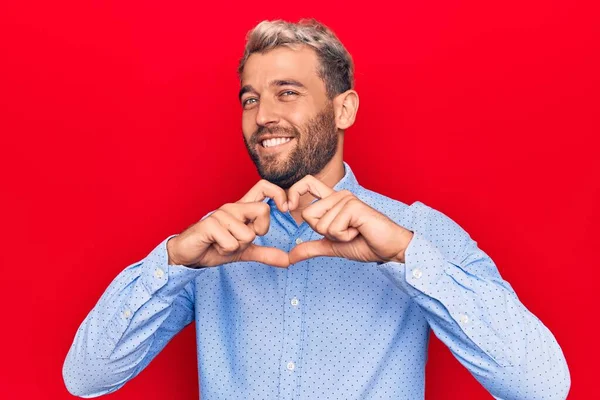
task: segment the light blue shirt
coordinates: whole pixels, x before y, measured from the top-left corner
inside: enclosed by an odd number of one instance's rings
[[[201,399],[313,400],[424,399],[425,369],[430,328],[454,355],[496,399],[566,399],[571,380],[563,354],[551,332],[520,302],[510,285],[502,279],[495,265],[462,228],[445,215],[419,202],[408,205],[360,187],[349,165],[345,163],[345,176],[335,185],[334,190],[348,189],[364,202],[414,233],[402,263],[362,263],[334,257],[317,257],[281,269],[254,262],[241,262],[197,269],[167,264],[166,238],[142,260],[125,268],[113,281],[78,330],[63,367],[63,376],[69,392],[85,398],[114,392],[143,370],[176,333],[195,321]],[[264,199],[271,207],[271,229],[254,243],[289,250],[298,243],[322,238],[305,222],[298,226],[289,213],[279,211],[271,199]]]

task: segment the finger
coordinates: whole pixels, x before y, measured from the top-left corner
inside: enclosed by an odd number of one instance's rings
[[[208,241],[214,244],[215,249],[220,255],[225,256],[230,255],[238,251],[240,244],[231,234],[227,229],[220,224],[218,220],[212,216],[206,219],[208,237]]]
[[[258,183],[253,186],[238,202],[239,203],[261,202],[266,198],[270,198],[274,200],[280,211],[285,212],[289,210],[286,194],[284,190],[278,186],[262,178]]]
[[[256,235],[252,228],[247,225],[243,223],[243,221],[235,217],[227,212],[223,210],[219,209],[213,213],[213,218],[217,219],[220,224],[231,233],[232,236],[242,244],[246,245],[250,243],[255,239]]]
[[[346,205],[354,198],[351,196],[347,196],[340,201],[320,218],[316,226],[315,231],[332,240],[345,242],[350,241],[356,237],[359,233],[358,229],[348,225],[351,220],[343,218],[342,220],[338,221],[340,215],[346,207]]]
[[[288,254],[290,265],[308,259],[320,256],[326,256],[335,257],[336,255],[334,247],[334,243],[325,238],[318,240],[304,242],[294,247]]]
[[[333,208],[337,206],[340,202],[344,203],[353,197],[352,193],[346,190],[341,190],[343,191],[336,192],[331,195],[308,206],[302,213],[303,219],[314,229],[321,219]]]
[[[288,191],[288,201],[289,209],[292,210],[298,206],[299,197],[307,193],[311,194],[319,199],[322,199],[331,195],[335,191],[312,175],[307,175],[299,181],[292,185]]]
[[[288,253],[276,248],[259,246],[251,243],[241,254],[240,261],[256,261],[265,264],[277,267],[284,268],[288,267],[290,263]]]
[[[270,224],[270,208],[268,204],[261,202],[254,202],[250,203],[231,203],[223,205],[221,209],[232,215],[232,216],[246,224],[258,235],[263,236],[268,232]]]
[[[351,198],[345,205],[345,206],[331,223],[328,228],[328,234],[345,242],[353,240],[360,232],[359,227],[353,227],[354,213],[350,206]]]

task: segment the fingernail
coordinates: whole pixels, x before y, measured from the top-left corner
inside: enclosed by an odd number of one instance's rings
[[[289,207],[288,203],[287,201],[283,203],[283,209],[284,211],[288,211]]]

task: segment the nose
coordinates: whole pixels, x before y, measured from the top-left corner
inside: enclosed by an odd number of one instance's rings
[[[256,117],[256,124],[260,126],[276,125],[279,121],[279,115],[274,104],[272,104],[269,102],[264,100],[259,103],[257,112]]]

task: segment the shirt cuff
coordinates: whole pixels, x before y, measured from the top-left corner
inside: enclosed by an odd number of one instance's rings
[[[378,263],[377,268],[400,287],[405,293],[412,297],[428,293],[444,273],[447,264],[443,255],[439,249],[419,232],[415,231],[412,238],[407,247],[405,253],[405,263],[395,262]]]
[[[165,239],[153,250],[149,254],[143,261],[141,267],[140,278],[150,295],[158,295],[164,299],[176,296],[183,288],[187,284],[203,272],[206,268],[193,268],[181,265],[169,265],[168,260],[167,244],[168,240],[178,235],[171,235]]]
[[[487,354],[496,363],[504,366],[509,365],[505,354],[510,351],[497,336],[495,329],[488,329],[495,324],[481,311],[485,308],[482,302],[481,295],[474,294],[473,283],[461,268],[452,261],[447,259],[435,245],[416,231],[407,248],[405,255],[405,263],[392,262],[382,263],[377,266],[388,278],[419,305],[436,317],[436,324],[440,326],[451,327],[446,333],[442,330],[435,334],[443,335],[451,331],[460,336],[460,331],[482,352]],[[459,347],[454,351],[461,357],[468,357],[468,351]]]
[[[134,266],[140,269],[139,278],[133,282],[129,293],[112,318],[106,329],[106,337],[112,348],[116,346],[131,323],[134,316],[139,309],[154,298],[164,303],[170,304],[179,295],[186,285],[203,272],[204,268],[197,269],[179,265],[168,265],[167,241],[177,235],[171,235],[165,239],[157,246],[139,263]]]

